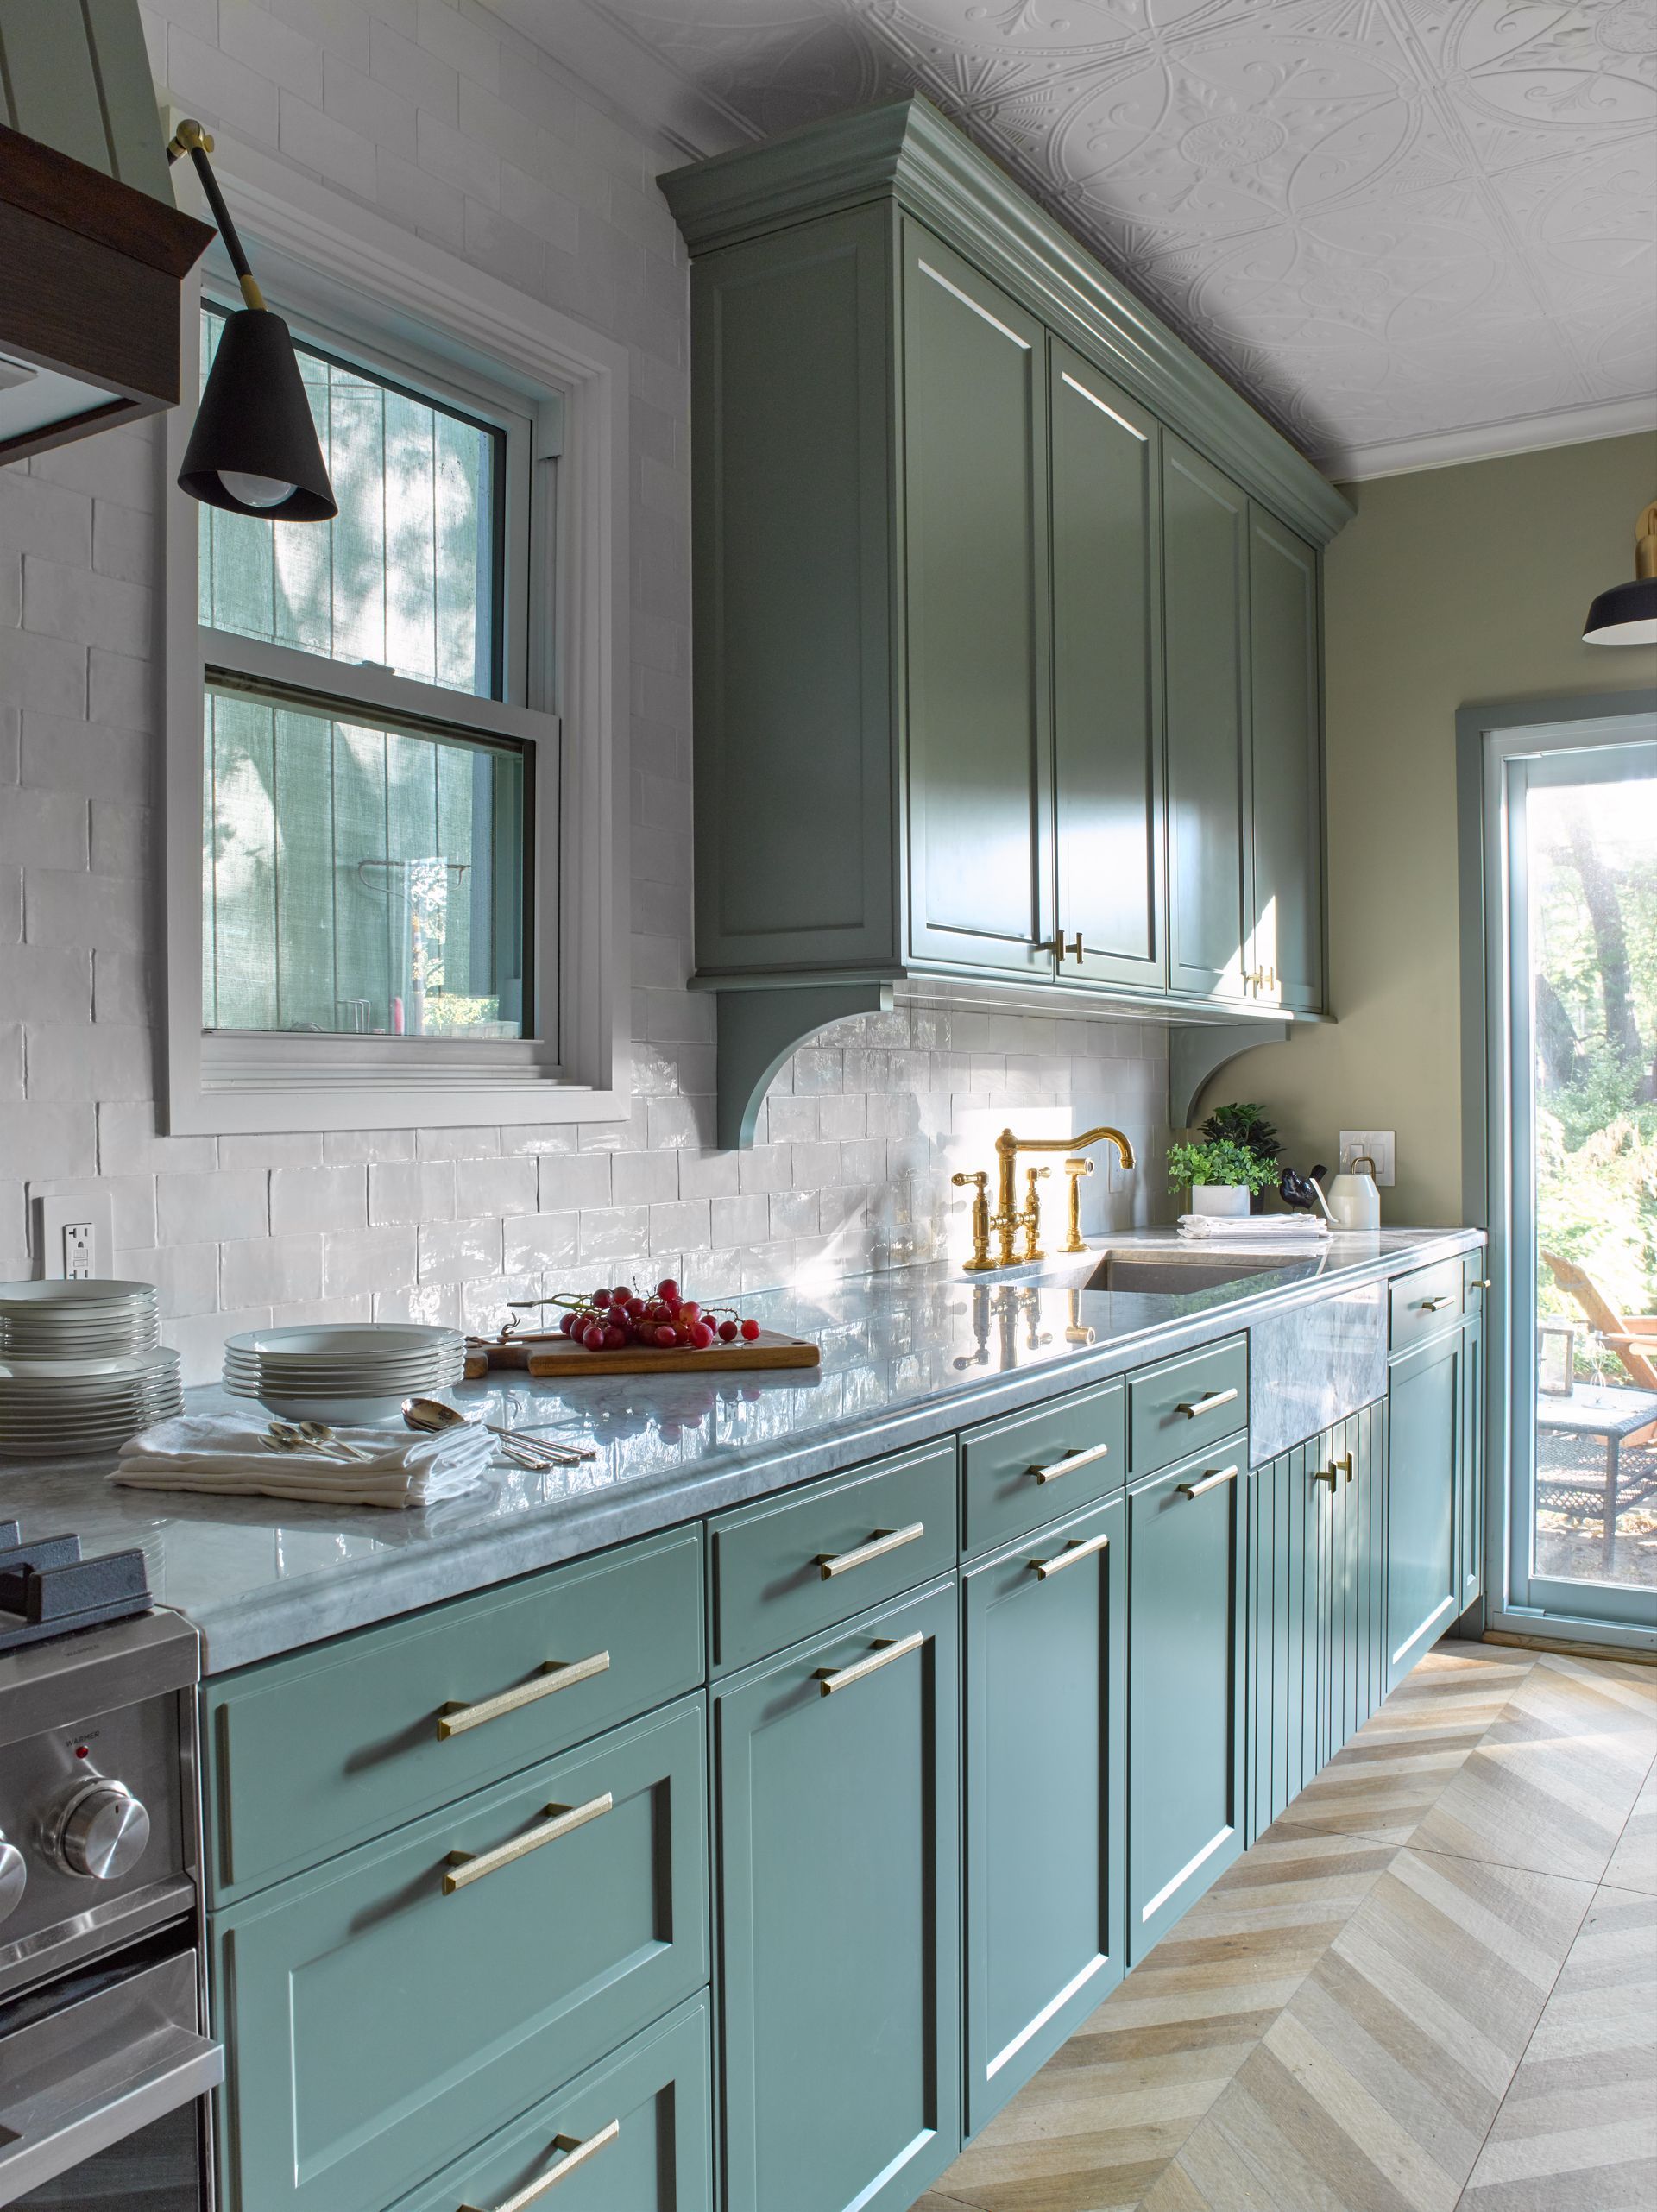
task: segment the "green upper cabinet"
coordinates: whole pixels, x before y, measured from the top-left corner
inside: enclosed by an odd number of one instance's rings
[[[904,225],[904,513],[910,939],[913,953],[942,961],[1046,975],[1054,963],[1048,940],[1051,761],[1045,456],[1047,395],[1044,332],[1036,320],[917,225]]]
[[[1249,511],[1251,892],[1253,936],[1248,967],[1262,999],[1300,1011],[1318,1011],[1324,1002],[1322,770],[1320,742],[1318,559],[1311,546],[1252,501]]]
[[[1050,344],[1051,555],[1055,841],[1055,923],[1069,973],[1099,981],[1162,988],[1167,982],[1163,747],[1161,709],[1161,595],[1154,589],[1160,563],[1160,427],[1154,418],[1072,348],[1055,338]]]
[[[1165,444],[1163,477],[1163,582],[1166,632],[1171,975],[1175,990],[1236,1000],[1249,996],[1250,909],[1248,690],[1247,499],[1229,477],[1172,437]]]
[[[1036,995],[1309,1015],[1321,1011],[1322,880],[1317,558],[1351,511],[1318,472],[923,99],[847,114],[672,173],[662,182],[692,254],[697,986],[719,991],[721,1141],[747,1141],[765,1084],[796,1042],[911,976],[968,976]]]
[[[694,539],[697,957],[703,967],[803,969],[891,961],[898,950],[892,873],[893,701],[891,665],[892,222],[872,207],[734,246],[698,261],[694,272],[693,409],[696,428]]]

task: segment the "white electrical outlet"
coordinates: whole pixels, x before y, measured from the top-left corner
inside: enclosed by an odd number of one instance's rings
[[[1373,1163],[1377,1186],[1388,1188],[1396,1185],[1396,1132],[1387,1131],[1340,1131],[1339,1163],[1342,1172],[1350,1172],[1354,1158],[1366,1155]]]
[[[110,1193],[93,1183],[31,1194],[35,1258],[40,1276],[45,1279],[89,1279],[110,1274],[114,1245],[113,1202]]]

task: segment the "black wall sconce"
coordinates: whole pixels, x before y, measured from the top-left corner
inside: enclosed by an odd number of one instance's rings
[[[293,522],[332,520],[337,509],[287,323],[266,307],[207,157],[214,142],[198,121],[184,120],[167,147],[169,162],[187,154],[193,163],[239,283],[245,306],[227,316],[178,479],[180,488],[198,501],[241,514]]]

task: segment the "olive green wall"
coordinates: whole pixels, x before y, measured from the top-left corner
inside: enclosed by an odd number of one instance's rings
[[[1467,703],[1625,690],[1657,682],[1657,649],[1585,647],[1579,629],[1593,594],[1632,575],[1634,521],[1657,491],[1657,438],[1636,436],[1386,478],[1347,488],[1358,512],[1325,556],[1331,987],[1336,1024],[1247,1054],[1221,1070],[1202,1100],[1257,1099],[1271,1110],[1295,1164],[1334,1160],[1340,1126],[1396,1131],[1397,1188],[1383,1194],[1383,1219],[1402,1225],[1459,1221],[1461,1198],[1459,936],[1454,766],[1456,709]]]

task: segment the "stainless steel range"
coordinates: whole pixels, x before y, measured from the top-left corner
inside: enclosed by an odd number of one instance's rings
[[[203,2212],[209,2203],[205,2095],[222,2077],[222,2054],[204,2032],[195,1706],[199,1662],[196,1631],[177,1615],[151,1609],[140,1552],[84,1560],[72,1536],[21,1542],[16,1523],[0,1522],[0,2205],[57,2212]]]

